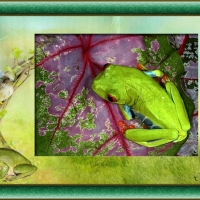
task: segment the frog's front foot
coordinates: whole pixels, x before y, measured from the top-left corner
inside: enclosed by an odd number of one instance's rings
[[[161,78],[161,82],[165,87],[166,82],[169,82],[170,80],[166,74],[164,74]]]
[[[145,67],[140,63],[138,63],[136,68],[142,71],[144,71],[148,69]]]
[[[118,124],[122,129],[121,128],[121,132],[124,136],[126,130],[130,129],[134,129],[136,127],[132,124],[128,125],[123,121],[121,119],[118,123]]]

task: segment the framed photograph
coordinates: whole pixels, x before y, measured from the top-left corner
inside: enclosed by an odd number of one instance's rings
[[[150,198],[189,197],[194,198],[199,195],[198,187],[188,187],[200,185],[200,175],[198,149],[198,59],[199,29],[198,25],[200,2],[138,2],[132,1],[118,2],[63,2],[0,2],[0,48],[1,52],[0,81],[0,188],[2,198],[23,198],[28,196],[34,198],[103,198]]]

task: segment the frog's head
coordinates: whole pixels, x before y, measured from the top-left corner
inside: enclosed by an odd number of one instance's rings
[[[94,91],[96,93],[102,98],[108,101],[119,104],[125,104],[129,98],[127,97],[127,93],[125,85],[125,82],[122,71],[120,70],[123,70],[123,67],[110,64],[106,64],[105,66],[104,64],[104,71],[99,74],[93,81],[92,86],[92,88]]]

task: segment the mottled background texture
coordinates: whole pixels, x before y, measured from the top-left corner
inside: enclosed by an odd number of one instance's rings
[[[121,157],[115,156],[110,157],[106,156],[86,157],[76,157],[67,156],[63,157],[57,156],[52,157],[34,156],[35,151],[34,104],[34,74],[25,83],[13,96],[7,108],[8,112],[3,120],[1,128],[2,133],[7,142],[11,143],[13,148],[21,153],[31,160],[38,168],[36,173],[26,178],[17,180],[12,184],[142,184],[199,184],[198,175],[200,173],[198,156],[159,156],[155,157],[149,156],[133,156],[129,157],[125,156]],[[1,61],[0,65],[0,69],[4,69],[4,65],[12,65],[13,61],[9,56],[13,47],[17,47],[25,52],[30,49],[34,49],[35,41],[35,34],[56,34],[60,33],[65,34],[103,34],[107,33],[112,34],[158,34],[162,33],[173,34],[184,34],[189,33],[198,34],[200,29],[197,25],[199,21],[199,17],[176,17],[172,16],[166,17],[158,16],[136,16],[118,17],[112,16],[100,17],[96,16],[90,17],[83,16],[81,17],[75,16],[67,17],[63,16],[59,17],[42,17],[38,16],[32,17],[6,16],[8,17],[0,16],[0,25],[1,29],[0,34],[0,57]],[[196,69],[195,75],[198,74]]]

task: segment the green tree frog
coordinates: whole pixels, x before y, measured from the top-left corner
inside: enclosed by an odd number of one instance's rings
[[[31,164],[31,162],[26,158],[18,152],[11,149],[5,148],[0,148],[0,179],[4,179],[4,181],[11,181],[28,176],[34,173],[37,169],[37,167]]]
[[[186,138],[187,132],[190,128],[190,124],[183,100],[182,99],[176,86],[166,77],[162,71],[158,70],[154,70],[150,71],[146,70],[141,70],[134,68],[110,64],[106,64],[104,67],[104,71],[99,74],[93,81],[92,88],[100,97],[110,102],[118,104],[120,109],[126,120],[130,120],[134,118],[140,119],[149,129],[127,129],[124,134],[125,138],[143,146],[150,147],[154,147],[174,141],[175,143],[181,141]],[[153,77],[163,77],[164,87],[162,87],[159,83],[155,81]]]

